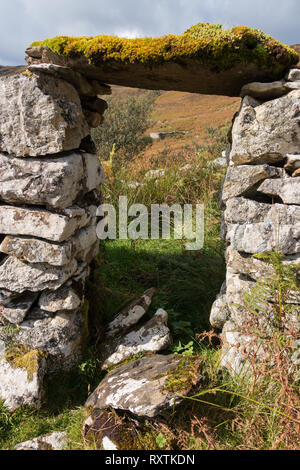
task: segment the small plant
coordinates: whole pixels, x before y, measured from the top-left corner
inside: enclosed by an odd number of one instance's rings
[[[145,134],[146,130],[150,127],[152,110],[158,93],[152,92],[145,92],[141,98],[129,97],[123,99],[111,97],[107,99],[108,105],[108,109],[106,112],[104,123],[99,127],[93,130],[92,135],[94,141],[96,145],[99,157],[104,161],[109,160],[111,165],[130,160],[152,143],[152,139]]]

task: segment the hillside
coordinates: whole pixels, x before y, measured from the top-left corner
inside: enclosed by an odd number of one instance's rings
[[[165,150],[176,152],[187,145],[191,145],[194,143],[201,144],[206,133],[207,127],[218,127],[231,121],[240,104],[240,98],[232,97],[208,95],[171,91],[161,91],[156,101],[153,116],[153,123],[148,131],[149,133],[161,132],[184,131],[189,133],[173,137],[168,137],[164,139],[153,140],[153,145],[147,149],[145,153],[147,157],[157,154]],[[127,96],[142,96],[146,91],[132,88],[112,86],[112,95],[117,96],[121,99]]]

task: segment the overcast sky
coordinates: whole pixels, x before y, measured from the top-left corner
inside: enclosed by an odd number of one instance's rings
[[[109,34],[129,37],[146,36],[156,36],[171,33],[181,33],[193,24],[200,22],[220,23],[227,27],[244,24],[260,29],[287,44],[300,43],[300,0],[295,0],[0,0],[0,65],[11,65],[24,63],[24,51],[31,42],[59,35],[83,35],[94,36],[100,34]]]

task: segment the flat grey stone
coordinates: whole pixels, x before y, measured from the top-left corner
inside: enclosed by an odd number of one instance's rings
[[[235,197],[251,193],[252,191],[255,195],[257,184],[267,178],[279,178],[286,175],[285,171],[281,168],[273,167],[266,164],[262,165],[241,165],[236,167],[232,166],[228,167],[227,173],[224,181],[222,195],[222,201],[225,202],[229,199]]]
[[[38,263],[32,264],[25,263],[14,257],[10,256],[0,265],[0,289],[3,289],[21,293],[26,291],[37,292],[46,289],[57,289],[76,273],[78,264],[74,258],[68,265],[66,265],[61,267]]]
[[[63,241],[71,237],[76,231],[92,222],[96,212],[96,207],[92,206],[85,208],[80,208],[76,206],[63,210],[60,214],[39,209],[15,207],[6,205],[0,205],[0,232],[9,235],[25,235],[33,236],[59,242]]]
[[[272,197],[280,197],[280,198],[284,204],[295,204],[300,205],[300,178],[285,178],[283,179],[267,179],[260,184],[256,191]]]
[[[104,171],[98,159],[95,155],[84,153],[75,152],[68,155],[50,158],[16,158],[8,155],[0,154],[0,199],[10,203],[21,204],[40,205],[57,208],[66,208],[71,206],[82,196],[102,184],[104,180]]]
[[[192,390],[194,385],[204,380],[199,370],[200,366],[200,359],[186,356],[170,355],[166,356],[160,355],[153,355],[122,365],[118,366],[106,376],[87,400],[86,406],[96,409],[102,409],[113,408],[119,410],[129,411],[138,416],[153,417],[159,415],[165,411],[170,410],[176,405],[182,401],[183,397],[189,394]],[[198,377],[195,384],[186,379],[187,375],[190,367]],[[172,374],[176,374],[177,385],[176,390],[172,390],[172,387],[168,385],[172,378]]]

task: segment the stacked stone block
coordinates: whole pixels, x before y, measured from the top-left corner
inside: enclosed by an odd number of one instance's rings
[[[247,346],[253,341],[246,327],[250,315],[245,306],[245,294],[254,295],[252,288],[257,285],[257,281],[270,278],[275,273],[272,267],[266,260],[253,258],[254,254],[276,250],[284,255],[283,263],[299,266],[300,258],[300,70],[294,69],[289,72],[284,81],[270,83],[252,83],[243,87],[241,107],[234,120],[232,131],[232,144],[227,151],[229,165],[222,189],[221,203],[223,210],[222,236],[227,243],[226,258],[227,268],[226,279],[219,295],[212,307],[210,321],[213,327],[222,329],[223,349],[222,364],[233,372],[240,373],[247,365]],[[291,292],[290,304],[293,308],[290,317],[284,319],[286,328],[298,334],[300,330],[300,300],[298,292]],[[274,330],[274,319],[260,313],[259,323],[268,336]],[[299,348],[299,342],[295,341],[295,349]]]
[[[79,359],[86,336],[87,316],[87,306],[84,299],[84,286],[89,273],[89,265],[98,252],[99,244],[96,234],[96,210],[101,201],[100,186],[104,179],[104,174],[90,137],[90,128],[101,124],[107,104],[97,95],[110,93],[110,88],[97,82],[91,84],[87,79],[65,67],[41,64],[21,72],[0,77],[0,295],[0,397],[11,410],[23,404],[39,407],[41,403],[43,374],[72,367]]]

